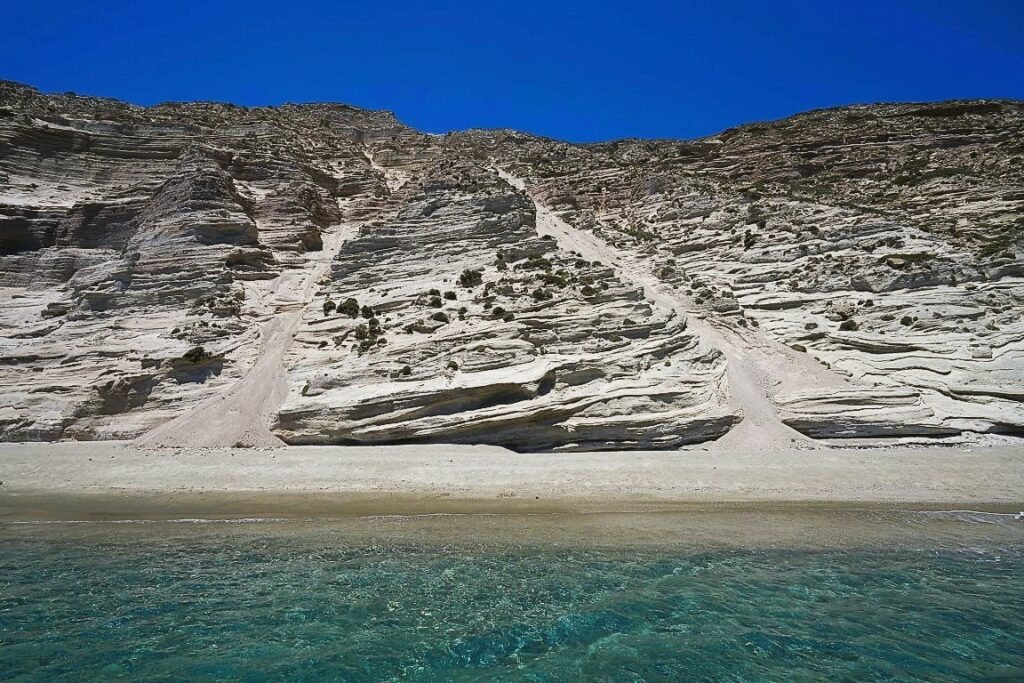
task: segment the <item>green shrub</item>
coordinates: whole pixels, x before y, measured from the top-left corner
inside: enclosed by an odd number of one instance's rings
[[[447,314],[439,311],[440,312],[436,312],[430,316],[432,320],[444,323],[449,323],[450,320]]]
[[[538,288],[533,291],[531,295],[533,299],[539,302],[542,301],[550,300],[554,297],[551,292],[542,288]]]
[[[459,281],[460,285],[464,287],[469,288],[482,284],[482,274],[480,270],[466,269],[460,274]]]
[[[436,308],[441,308],[443,304],[442,300],[441,300],[440,296],[432,296],[429,302],[429,306]]]
[[[347,298],[337,309],[338,312],[349,317],[354,318],[359,315],[359,306],[357,302],[354,298]]]
[[[454,291],[448,290],[449,291],[445,291],[443,297],[447,300],[456,300],[457,296],[455,292]]]
[[[360,314],[367,319],[373,318],[375,314],[373,309],[367,305],[363,305],[360,310]]]
[[[454,371],[458,371],[459,367],[458,363],[453,360],[450,360],[447,364],[447,368]]]
[[[521,268],[526,269],[540,269],[549,270],[552,266],[551,261],[539,254],[531,254],[525,263],[521,265]]]
[[[337,308],[336,304],[332,300],[328,299],[323,303],[323,311],[324,315],[328,315]]]

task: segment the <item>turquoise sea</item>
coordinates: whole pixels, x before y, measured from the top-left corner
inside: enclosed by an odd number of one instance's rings
[[[388,518],[325,521],[265,520],[0,524],[0,679],[23,681],[392,681],[854,681],[877,680],[968,681],[1024,681],[1024,523],[1009,515],[962,513],[850,513],[824,523],[786,516],[752,525],[749,517],[680,515],[577,520],[551,516]]]

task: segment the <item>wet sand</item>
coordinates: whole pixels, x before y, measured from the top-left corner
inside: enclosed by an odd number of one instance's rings
[[[274,449],[144,449],[116,441],[0,445],[0,516],[6,519],[158,519],[262,516],[321,517],[350,515],[488,512],[507,513],[636,512],[773,509],[965,509],[1013,512],[1024,510],[1024,447],[846,449],[740,452],[703,451],[517,454],[495,447],[433,445],[386,447],[290,447]]]

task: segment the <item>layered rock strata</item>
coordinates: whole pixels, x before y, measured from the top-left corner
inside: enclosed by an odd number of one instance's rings
[[[256,111],[215,104],[165,105],[144,109],[116,102],[73,96],[45,96],[17,84],[0,83],[0,285],[5,303],[0,308],[0,434],[6,440],[73,438],[131,438],[194,407],[204,398],[238,380],[255,361],[260,345],[259,322],[276,313],[294,273],[309,270],[312,255],[322,248],[322,232],[340,228],[346,206],[372,201],[385,190],[381,174],[371,168],[364,155],[364,139],[405,129],[388,114],[331,105]]]
[[[392,195],[382,220],[364,226],[337,254],[328,281],[308,310],[288,363],[292,390],[280,414],[277,432],[289,443],[487,442],[522,449],[665,448],[721,436],[738,420],[722,392],[723,359],[717,351],[703,346],[674,312],[652,308],[639,289],[616,279],[607,265],[586,260],[537,235],[532,200],[478,163],[441,161],[422,170]]]
[[[742,127],[694,142],[636,140],[578,146],[508,131],[471,131],[434,137],[407,128],[388,113],[324,104],[253,108],[201,103],[139,107],[97,98],[41,94],[23,85],[0,84],[0,439],[134,438],[162,427],[161,442],[175,443],[177,426],[222,440],[253,433],[250,424],[204,430],[203,418],[242,393],[261,409],[236,414],[291,443],[487,442],[523,449],[666,448],[720,436],[741,420],[763,432],[776,422],[815,438],[919,436],[1024,432],[1024,104],[1005,100],[847,107]]]
[[[781,376],[774,395],[784,422],[815,437],[946,435],[967,431],[1016,433],[1024,429],[1024,262],[1024,106],[1017,102],[955,102],[932,105],[877,105],[813,112],[775,123],[746,126],[695,142],[626,141],[580,148],[506,132],[453,135],[452,147],[478,149],[530,180],[531,191],[572,225],[643,257],[659,279],[689,299],[691,312],[741,336],[753,347],[771,344],[808,355],[835,375],[836,382],[796,382]]]

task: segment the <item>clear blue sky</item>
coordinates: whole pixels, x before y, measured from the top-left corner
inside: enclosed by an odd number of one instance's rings
[[[741,123],[781,117],[807,109],[851,103],[985,97],[1024,98],[1024,0],[769,0],[578,2],[524,0],[451,2],[446,0],[370,0],[122,1],[4,1],[0,76],[50,90],[116,97],[144,105],[169,100],[219,100],[248,105],[311,101],[339,101],[365,107],[391,109],[406,123],[431,133],[473,127],[510,127],[563,139],[589,141],[623,137],[695,137]]]

